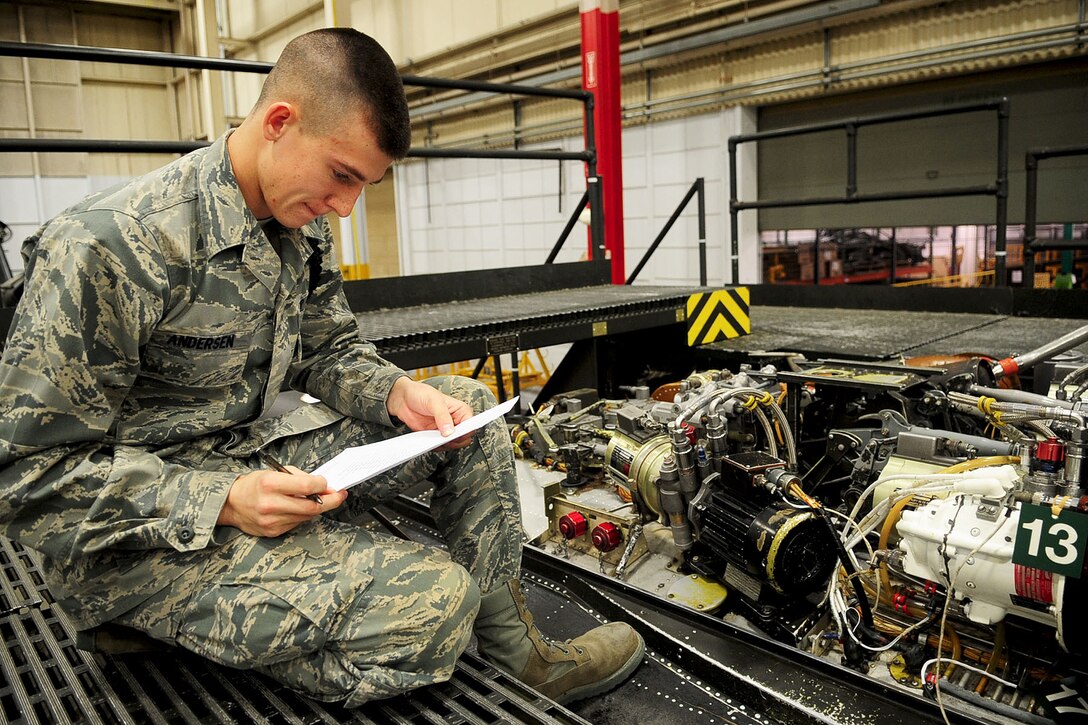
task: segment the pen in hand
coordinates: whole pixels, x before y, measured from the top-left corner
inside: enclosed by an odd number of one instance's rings
[[[293,473],[277,461],[270,455],[262,451],[259,454],[260,458],[267,464],[277,471],[285,473]],[[304,497],[321,505],[322,504],[322,500],[319,494],[314,493],[307,495]]]

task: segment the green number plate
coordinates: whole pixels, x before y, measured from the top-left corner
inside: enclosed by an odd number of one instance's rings
[[[1086,546],[1088,542],[1088,515],[1062,509],[1056,518],[1049,507],[1025,503],[1021,508],[1013,556],[1014,563],[1077,578],[1081,576],[1084,563]]]

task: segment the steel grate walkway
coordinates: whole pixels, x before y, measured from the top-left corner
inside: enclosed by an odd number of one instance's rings
[[[803,308],[753,305],[751,311],[752,334],[745,336],[713,343],[704,347],[706,351],[748,354],[765,351],[801,352],[813,359],[824,357],[843,357],[866,360],[896,360],[901,357],[961,353],[982,354],[998,358],[1034,349],[1080,327],[1085,320],[1058,318],[1022,317],[999,314],[807,307]],[[1088,345],[1082,345],[1075,349],[1088,354]]]
[[[496,340],[515,340],[517,349],[526,349],[682,322],[687,298],[701,288],[604,285],[536,292],[360,312],[356,314],[365,338],[374,343],[383,356],[406,368],[411,368],[490,355]]]
[[[353,710],[305,698],[261,675],[222,667],[181,650],[165,649],[162,653],[116,656],[93,654],[77,649],[70,624],[54,606],[33,553],[0,537],[0,638],[0,722],[34,724],[77,723],[259,723],[263,724],[370,723],[539,723],[543,724],[588,723],[581,718],[493,668],[468,651],[461,659],[451,681]]]

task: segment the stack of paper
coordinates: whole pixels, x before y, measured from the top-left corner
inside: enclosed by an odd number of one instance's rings
[[[456,426],[451,436],[444,436],[437,430],[416,431],[393,438],[366,445],[347,448],[312,472],[326,477],[332,490],[343,490],[405,463],[454,439],[475,430],[507,413],[518,402],[516,397],[465,420]]]

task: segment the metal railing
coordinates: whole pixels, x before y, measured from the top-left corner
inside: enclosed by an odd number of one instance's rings
[[[703,177],[699,177],[694,182],[671,216],[627,279],[625,284],[631,285],[678,219],[693,197],[697,197],[698,241],[700,278],[700,286],[707,286],[707,263],[705,209],[705,182]]]
[[[1006,286],[1006,237],[1008,186],[1009,102],[1006,97],[996,100],[849,119],[838,121],[810,124],[784,129],[732,136],[728,139],[730,198],[731,265],[733,284],[739,280],[739,212],[744,210],[920,199],[985,195],[995,197],[996,219],[995,281],[998,286]],[[867,126],[982,111],[996,111],[998,122],[995,181],[991,184],[935,189],[864,193],[858,190],[857,167],[857,130]],[[835,196],[746,201],[738,200],[737,148],[740,144],[827,131],[842,130],[846,133],[847,151],[847,180],[844,196]]]
[[[964,287],[979,286],[977,283],[983,280],[988,280],[994,276],[994,270],[987,270],[977,272],[936,277],[893,283],[891,287],[919,287],[923,286],[940,287]]]
[[[1036,252],[1046,250],[1068,250],[1088,248],[1088,240],[1037,240],[1038,165],[1041,160],[1055,158],[1088,155],[1088,146],[1072,146],[1068,147],[1030,149],[1026,152],[1025,167],[1026,172],[1025,181],[1024,273],[1024,287],[1034,288],[1035,258]]]
[[[695,180],[662,229],[626,280],[625,285],[631,285],[674,225],[693,197],[698,199],[698,238],[700,285],[707,286],[707,264],[705,206],[705,182],[702,176]],[[582,211],[587,205],[588,195],[584,195],[576,206],[557,242],[548,255],[545,264],[552,264],[560,251]]]
[[[585,149],[581,151],[550,151],[447,148],[413,148],[408,153],[408,157],[431,158],[474,158],[540,160],[575,160],[587,163],[586,201],[594,210],[603,208],[602,189],[597,171],[597,161],[592,93],[584,90],[544,88],[535,86],[427,77],[405,74],[401,76],[404,85],[491,93],[569,99],[584,104],[585,132]],[[0,56],[118,63],[123,64],[254,73],[269,73],[273,63],[124,49],[55,44],[0,41]],[[201,141],[80,139],[0,138],[0,152],[186,153],[209,144]],[[590,220],[590,259],[604,259],[605,246],[603,216],[595,213]]]

